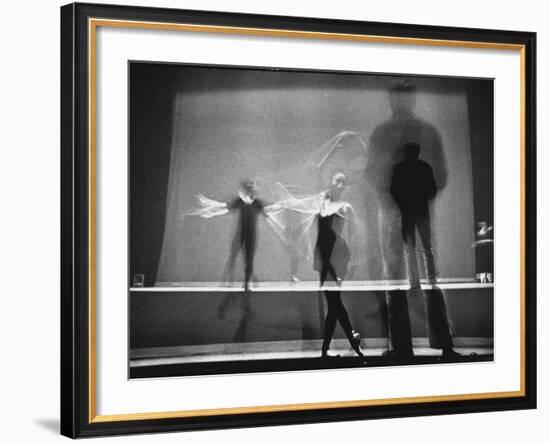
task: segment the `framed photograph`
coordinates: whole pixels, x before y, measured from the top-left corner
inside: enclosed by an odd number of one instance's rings
[[[535,33],[73,3],[61,8],[61,185],[62,200],[61,263],[61,433],[76,437],[536,408]]]

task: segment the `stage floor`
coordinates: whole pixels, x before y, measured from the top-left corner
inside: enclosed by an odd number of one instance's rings
[[[307,341],[292,341],[237,343],[165,347],[139,349],[131,350],[130,355],[131,361],[129,366],[133,367],[190,363],[217,362],[238,360],[242,361],[247,360],[305,358],[315,358],[319,357],[322,340],[309,340]],[[463,340],[458,344],[467,345],[455,348],[462,356],[478,355],[493,355],[492,339]],[[382,339],[362,339],[363,354],[368,357],[380,357],[387,348]],[[413,341],[415,356],[426,357],[441,357],[441,350],[429,348],[425,339],[420,338]],[[331,343],[331,353],[338,354],[344,357],[353,357],[355,354],[346,340],[338,339]]]
[[[424,297],[436,286],[423,283],[422,290],[410,290],[407,281],[345,281],[341,288],[332,283],[321,290],[347,292],[345,301],[353,323],[364,338],[361,343],[366,359],[357,358],[346,339],[335,336],[330,347],[331,352],[341,357],[321,358],[324,305],[322,298],[309,300],[309,295],[320,295],[318,281],[280,282],[259,282],[252,284],[249,310],[243,311],[239,300],[243,291],[242,282],[230,284],[203,282],[164,284],[159,286],[130,289],[132,346],[129,350],[129,378],[158,377],[359,367],[366,366],[379,367],[399,365],[486,362],[493,361],[492,319],[494,283],[478,283],[470,279],[442,280],[437,283],[437,288],[446,292],[449,311],[455,326],[453,342],[459,356],[451,361],[442,358],[441,350],[430,348],[426,333]],[[396,360],[383,354],[388,347],[383,328],[376,293],[401,289],[408,299],[413,337],[413,356],[405,360]],[[235,294],[224,317],[220,318],[218,310],[230,292]]]
[[[451,363],[493,362],[493,339],[477,338],[455,339],[455,350],[459,355],[451,359],[443,359],[441,350],[428,348],[426,338],[414,338],[414,356],[405,360],[388,357],[383,354],[387,348],[385,339],[362,339],[362,348],[365,359],[357,357],[345,339],[334,339],[328,354],[340,357],[320,358],[321,340],[236,343],[206,345],[148,348],[131,350],[129,368],[131,378],[179,376],[246,372],[257,371],[279,371],[338,368],[373,367]]]

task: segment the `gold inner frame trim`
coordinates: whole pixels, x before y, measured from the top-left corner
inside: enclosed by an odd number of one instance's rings
[[[289,411],[321,410],[326,409],[452,401],[492,399],[521,397],[525,396],[526,381],[525,376],[525,334],[526,330],[525,317],[526,310],[525,295],[525,195],[526,189],[525,178],[525,127],[526,89],[525,69],[526,45],[483,42],[351,34],[223,26],[104,19],[88,18],[89,52],[88,56],[89,130],[89,208],[89,282],[88,286],[89,294],[89,408],[88,417],[89,423],[96,423],[209,416],[236,415],[251,413],[269,413]],[[520,389],[516,391],[494,392],[361,400],[222,408],[105,415],[96,415],[96,232],[96,48],[96,31],[99,26],[106,27],[195,32],[276,37],[283,37],[394,44],[403,44],[518,51],[520,55],[520,169],[520,208],[521,212],[520,247]]]

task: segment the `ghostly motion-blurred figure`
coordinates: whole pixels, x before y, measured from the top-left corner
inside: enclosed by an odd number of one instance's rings
[[[254,259],[257,243],[257,221],[258,215],[264,213],[265,204],[260,199],[256,197],[257,189],[252,181],[244,181],[241,185],[241,189],[238,196],[233,200],[227,204],[228,211],[236,211],[238,215],[238,221],[224,275],[224,280],[231,280],[230,276],[233,271],[236,258],[239,252],[242,251],[244,262],[244,287],[245,291],[249,291],[249,284],[253,271]]]
[[[238,196],[229,202],[221,202],[210,199],[202,195],[198,195],[199,202],[202,208],[191,213],[206,218],[210,218],[224,215],[234,211],[238,213],[238,222],[232,242],[229,256],[224,274],[224,281],[231,281],[235,262],[238,253],[242,251],[244,262],[244,289],[248,292],[250,280],[253,274],[254,259],[257,242],[257,221],[259,213],[268,217],[268,222],[275,230],[277,234],[281,235],[282,226],[271,213],[278,211],[279,205],[267,205],[257,197],[257,187],[252,180],[245,179],[241,181]]]
[[[378,222],[379,238],[384,263],[384,278],[390,280],[401,279],[404,274],[401,229],[401,217],[399,209],[391,194],[391,183],[393,168],[402,158],[402,148],[408,142],[415,142],[422,146],[422,159],[431,165],[438,192],[446,186],[447,180],[447,168],[440,134],[434,126],[416,117],[414,113],[414,109],[416,102],[416,86],[408,80],[398,80],[389,92],[389,99],[392,112],[390,119],[375,128],[369,142],[366,165],[366,179],[370,187],[374,192]]]
[[[389,119],[375,128],[369,140],[365,170],[366,178],[373,200],[369,204],[376,213],[379,243],[383,262],[383,278],[388,281],[403,279],[404,273],[402,229],[400,210],[391,194],[391,182],[393,166],[401,160],[402,147],[406,142],[413,141],[422,145],[423,158],[431,165],[438,190],[443,189],[447,182],[447,168],[440,135],[434,126],[418,118],[414,113],[416,101],[416,86],[410,81],[405,79],[396,81],[388,94],[392,114]],[[405,358],[412,356],[412,343],[406,293],[401,291],[387,291],[384,299],[378,298],[382,318],[387,322],[389,341],[389,354]]]
[[[231,247],[224,274],[224,281],[231,281],[236,258],[239,252],[243,252],[244,268],[244,294],[240,296],[242,315],[234,337],[235,342],[242,341],[246,335],[250,306],[249,293],[249,286],[253,273],[254,258],[257,244],[257,225],[258,215],[262,214],[266,216],[270,225],[280,234],[282,227],[271,213],[278,209],[277,205],[268,206],[257,197],[257,187],[252,180],[246,179],[241,181],[238,196],[229,202],[220,202],[198,195],[199,202],[202,208],[192,213],[204,218],[208,218],[225,215],[233,211],[238,213],[238,223],[231,243]],[[234,294],[226,293],[218,309],[218,318],[223,319],[229,301],[234,298]]]

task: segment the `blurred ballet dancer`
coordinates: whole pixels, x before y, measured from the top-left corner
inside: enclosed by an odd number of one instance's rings
[[[320,285],[322,289],[328,274],[333,278],[337,285],[341,286],[344,277],[351,257],[350,251],[342,234],[345,223],[351,228],[353,224],[354,211],[352,205],[340,199],[345,186],[345,177],[341,172],[332,176],[331,187],[326,191],[317,216],[318,228],[316,255],[319,259],[319,264],[316,268],[320,275]],[[322,347],[322,356],[327,357],[329,348],[334,332],[337,320],[340,323],[353,349],[359,356],[364,357],[360,347],[361,337],[352,327],[347,311],[341,299],[341,291],[331,291],[325,290],[324,292],[327,303],[327,314],[324,326],[324,335]],[[339,267],[339,271],[336,270],[335,264]]]
[[[303,214],[303,219],[300,224],[300,235],[304,235],[317,220],[318,229],[314,260],[314,269],[318,271],[320,276],[320,288],[322,289],[329,274],[340,287],[346,274],[352,255],[343,235],[345,225],[351,235],[355,219],[353,207],[347,202],[340,199],[345,186],[346,177],[341,173],[333,174],[330,187],[326,190],[316,195],[305,198],[296,198],[286,189],[286,198],[277,204],[285,210],[290,210]],[[324,335],[322,349],[322,357],[328,357],[328,350],[335,330],[336,322],[340,323],[352,347],[359,356],[364,357],[360,347],[361,336],[353,329],[346,309],[341,299],[341,291],[323,290],[327,304],[327,313],[324,324]]]
[[[238,223],[231,244],[230,252],[224,272],[224,281],[228,282],[232,280],[233,273],[236,257],[242,251],[244,263],[244,286],[245,296],[241,297],[244,318],[248,317],[249,305],[248,293],[250,288],[250,281],[253,275],[254,260],[257,243],[257,222],[259,213],[265,215],[268,222],[278,235],[281,236],[283,227],[273,215],[279,208],[278,204],[267,205],[257,197],[258,188],[252,180],[246,179],[241,181],[237,197],[229,202],[221,202],[210,199],[202,195],[198,195],[199,202],[202,208],[192,213],[205,218],[209,218],[224,215],[234,211],[238,213]],[[232,298],[230,293],[227,293],[218,309],[218,318],[223,319],[228,302]],[[238,335],[245,334],[237,332]]]
[[[257,197],[257,187],[253,181],[246,179],[241,181],[238,196],[229,202],[220,202],[198,195],[199,202],[203,208],[193,213],[206,218],[224,215],[234,211],[238,212],[238,224],[231,245],[230,253],[224,274],[224,281],[230,281],[237,255],[242,251],[245,266],[244,273],[244,290],[248,291],[251,278],[253,274],[254,259],[257,243],[257,226],[258,214],[266,215],[269,224],[273,227],[277,234],[281,235],[283,227],[271,213],[278,210],[278,204],[267,205]]]
[[[280,210],[275,213],[284,229],[282,233],[282,240],[289,257],[290,273],[291,282],[299,282],[297,275],[300,261],[312,255],[312,245],[309,241],[305,241],[306,234],[316,220],[315,217],[324,198],[325,192],[310,196],[298,196],[294,193],[297,186],[289,186],[292,191],[279,182],[276,183],[279,198]],[[307,161],[307,165],[313,169],[320,178],[321,172],[339,150],[347,150],[358,146],[361,152],[366,151],[366,142],[355,132],[344,130],[331,137],[312,153]],[[346,174],[353,174],[362,170],[362,154],[355,160],[350,161],[345,170]],[[352,140],[356,140],[357,144],[353,146]]]

